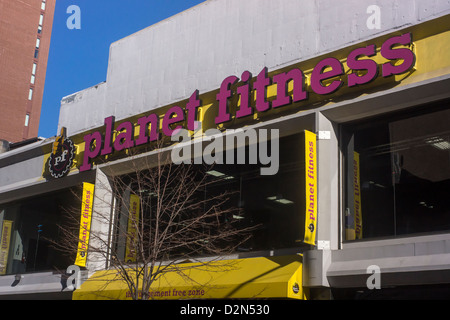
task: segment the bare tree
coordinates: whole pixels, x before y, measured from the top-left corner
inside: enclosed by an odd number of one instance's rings
[[[117,272],[119,280],[126,282],[131,299],[152,299],[151,285],[167,272],[175,272],[187,278],[184,268],[193,268],[192,264],[179,263],[201,256],[220,257],[235,252],[237,247],[248,240],[254,227],[239,226],[240,220],[234,219],[238,214],[237,201],[233,201],[236,195],[220,186],[220,179],[206,173],[212,168],[203,165],[185,164],[176,165],[171,162],[169,153],[157,152],[152,161],[148,157],[132,156],[127,160],[127,172],[118,176],[114,170],[105,169],[115,202],[114,214],[106,214],[102,211],[97,212],[94,206],[93,219],[110,226],[108,233],[90,229],[89,255],[95,254],[109,261],[109,267]],[[71,223],[61,226],[62,240],[54,244],[64,251],[76,251],[79,241],[78,235],[80,210],[75,208],[69,215]],[[201,265],[213,267],[214,263],[202,261]],[[97,204],[104,200],[96,197]]]

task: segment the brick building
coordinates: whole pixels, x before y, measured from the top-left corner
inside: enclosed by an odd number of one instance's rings
[[[36,137],[38,133],[40,116],[52,28],[55,5],[55,0],[26,0],[20,1],[0,0],[0,114],[0,139],[12,142],[18,142]]]

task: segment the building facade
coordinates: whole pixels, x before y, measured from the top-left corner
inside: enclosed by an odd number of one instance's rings
[[[62,99],[59,124],[60,136],[0,154],[0,218],[3,222],[0,291],[4,297],[44,293],[62,297],[61,291],[75,299],[130,299],[126,284],[112,280],[117,272],[111,269],[111,256],[100,256],[88,248],[103,243],[112,243],[120,254],[113,257],[126,260],[126,244],[117,240],[117,229],[129,219],[117,201],[119,196],[131,199],[130,192],[139,193],[142,199],[145,192],[129,183],[128,193],[112,184],[113,178],[129,176],[133,163],[156,165],[158,153],[168,154],[181,145],[171,143],[155,149],[152,143],[171,136],[179,129],[198,132],[195,123],[201,123],[201,135],[193,135],[184,146],[200,146],[209,128],[223,138],[242,128],[248,132],[270,130],[271,151],[278,151],[277,170],[267,175],[262,173],[268,162],[234,164],[218,163],[213,172],[220,190],[233,190],[238,196],[239,215],[232,218],[263,227],[235,252],[214,262],[219,264],[233,262],[234,268],[221,273],[195,270],[190,276],[195,285],[179,275],[169,274],[151,287],[152,297],[165,299],[192,298],[279,298],[306,299],[448,297],[450,278],[450,205],[447,194],[450,181],[449,91],[450,49],[450,8],[447,3],[416,0],[401,2],[380,1],[375,8],[370,1],[356,1],[250,0],[210,0],[112,44],[106,81]],[[91,238],[80,228],[80,243],[87,245],[68,257],[57,253],[50,244],[61,236],[55,225],[65,225],[64,209],[71,206],[79,208],[80,226],[88,220],[90,234],[102,234]],[[75,262],[82,267],[83,283],[73,293],[62,274],[50,270],[63,270]],[[215,256],[202,256],[201,261],[216,260]],[[99,217],[113,217],[108,224]]]
[[[39,125],[50,43],[55,5],[55,0],[35,0],[15,1],[1,0],[0,5],[0,67],[2,71],[0,77],[0,111],[2,115],[0,122],[0,139],[13,143],[37,137]]]

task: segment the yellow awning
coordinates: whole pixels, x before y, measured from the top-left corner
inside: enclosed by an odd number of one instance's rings
[[[278,257],[265,257],[217,261],[208,264],[194,263],[177,265],[178,271],[173,270],[166,273],[156,282],[151,287],[150,293],[153,299],[209,299],[248,298],[252,299],[265,298],[283,298],[304,299],[304,294],[302,286],[302,257],[298,255]],[[128,286],[114,270],[98,271],[82,284],[80,288],[74,291],[73,296],[74,300],[113,299],[122,300],[130,299]]]

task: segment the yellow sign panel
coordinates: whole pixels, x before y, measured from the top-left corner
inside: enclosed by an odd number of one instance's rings
[[[137,227],[139,224],[140,200],[140,198],[136,195],[130,195],[130,204],[128,221],[127,240],[126,249],[126,253],[125,258],[127,262],[136,262],[136,249],[135,251],[136,245]]]
[[[355,235],[356,239],[362,239],[362,214],[361,205],[360,182],[360,162],[359,153],[354,152],[354,161],[353,165],[354,175],[354,201],[355,223]]]
[[[7,266],[9,249],[10,247],[10,240],[12,231],[12,227],[13,221],[11,221],[5,220],[4,222],[3,220],[3,225],[1,234],[0,251],[0,275],[5,275]]]
[[[305,224],[305,229],[304,242],[315,246],[317,219],[317,206],[318,202],[317,193],[317,151],[316,134],[305,130],[305,191],[306,201]]]
[[[92,217],[92,211],[94,191],[94,185],[89,183],[83,183],[82,207],[81,216],[79,238],[78,248],[77,253],[75,264],[82,267],[86,267],[87,253],[89,242],[91,221]]]

